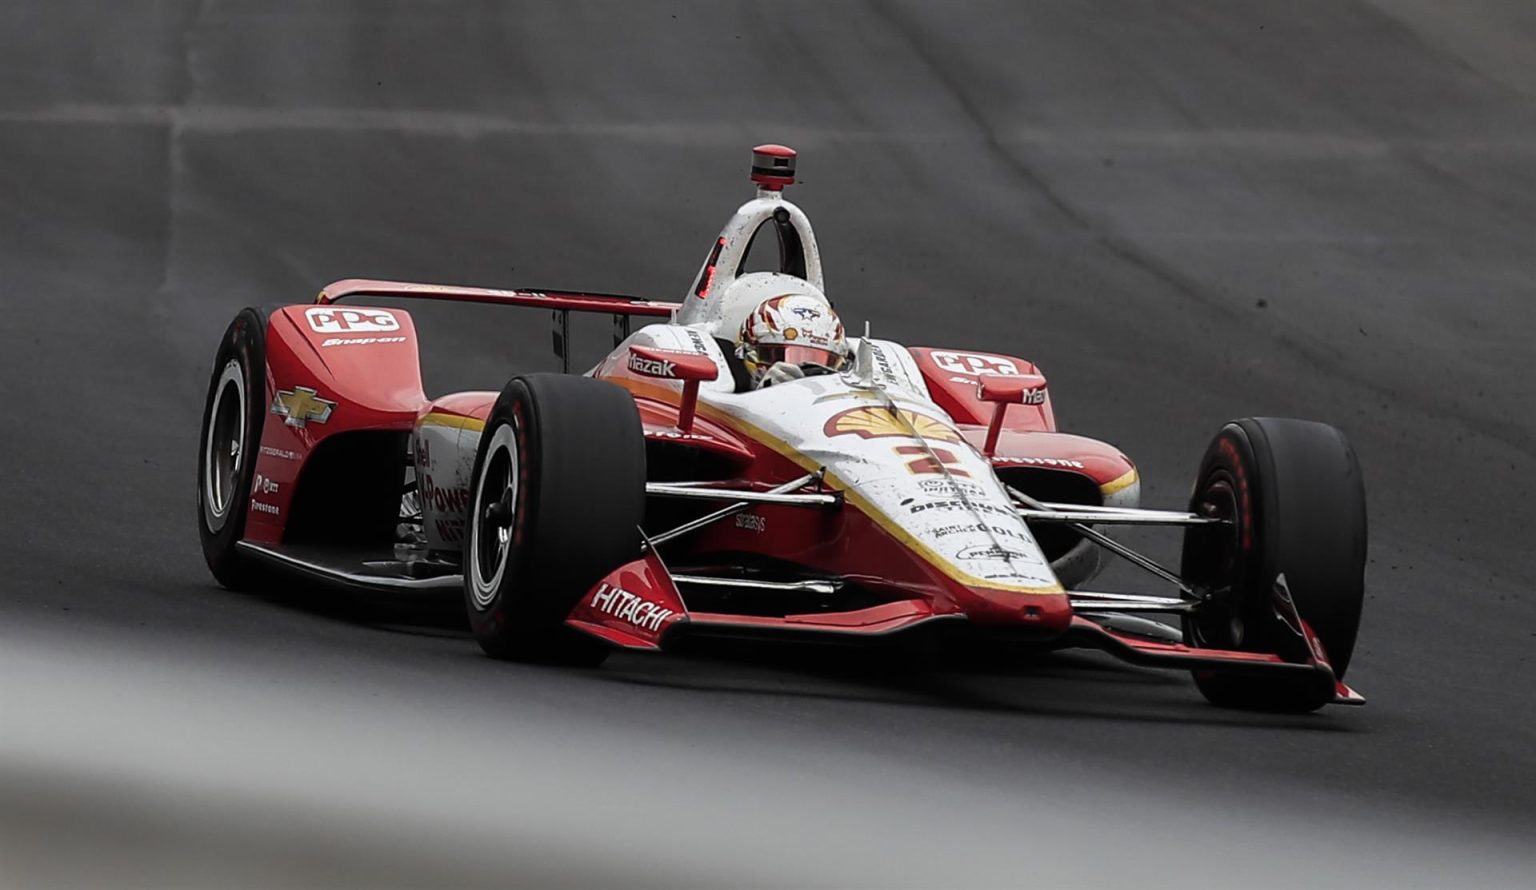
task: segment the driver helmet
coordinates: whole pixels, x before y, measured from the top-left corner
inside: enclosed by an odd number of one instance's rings
[[[742,359],[755,387],[760,386],[770,370],[777,364],[785,363],[802,371],[825,373],[841,370],[847,361],[848,349],[841,321],[829,304],[806,284],[807,292],[782,294],[763,301],[743,320],[737,339],[736,355]]]

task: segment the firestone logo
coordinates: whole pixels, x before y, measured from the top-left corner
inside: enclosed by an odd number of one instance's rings
[[[1040,466],[1073,469],[1086,469],[1085,464],[1081,461],[1073,459],[1040,457],[1021,457],[994,455],[991,460],[995,463],[1020,464],[1032,466]]]
[[[332,306],[318,306],[305,309],[306,319],[314,332],[326,334],[341,334],[359,332],[389,332],[399,330],[401,326],[397,318],[390,311],[378,309],[340,308]]]
[[[651,359],[640,356],[636,354],[630,354],[628,361],[628,366],[630,370],[646,376],[671,378],[675,377],[675,363],[671,361]]]

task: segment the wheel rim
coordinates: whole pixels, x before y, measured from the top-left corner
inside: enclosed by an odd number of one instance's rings
[[[519,467],[514,426],[504,423],[496,429],[489,443],[476,488],[472,517],[469,553],[472,603],[477,611],[487,610],[495,599],[510,562],[516,518],[519,478]]]
[[[239,360],[235,358],[227,362],[216,384],[205,443],[203,485],[205,519],[211,531],[219,532],[228,520],[232,506],[237,499],[239,483],[246,460],[244,452],[248,417],[247,400],[243,369]]]

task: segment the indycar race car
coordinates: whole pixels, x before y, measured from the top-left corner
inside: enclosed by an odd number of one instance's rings
[[[680,303],[557,290],[499,290],[362,280],[334,282],[313,303],[240,311],[219,343],[203,416],[197,490],[199,531],[208,566],[221,585],[242,590],[291,574],[323,583],[379,591],[461,590],[470,626],[483,650],[496,658],[593,666],[614,649],[662,650],[704,636],[865,641],[984,639],[1028,649],[1096,648],[1138,665],[1187,669],[1208,700],[1226,707],[1303,712],[1364,699],[1343,683],[1361,613],[1367,528],[1361,469],[1344,435],[1323,423],[1254,417],[1225,424],[1204,454],[1186,510],[1141,509],[1136,465],[1109,444],[1057,431],[1046,378],[1024,358],[948,347],[911,347],[865,335],[846,339],[846,365],[802,368],[769,386],[755,386],[737,337],[766,293],[824,291],[821,259],[808,217],[782,194],[794,182],[795,152],[766,144],[752,154],[756,194],[725,224]],[[406,310],[362,304],[403,298],[553,310],[555,350],[566,372],[515,376],[498,390],[424,396],[414,321]],[[585,374],[570,373],[571,312],[613,315],[614,350]],[[1176,526],[1184,538],[1177,572],[1127,547],[1105,531],[1121,525]],[[1100,592],[1089,586],[1107,556],[1120,556],[1169,585],[1174,595]],[[753,237],[778,239],[778,272],[744,271]]]

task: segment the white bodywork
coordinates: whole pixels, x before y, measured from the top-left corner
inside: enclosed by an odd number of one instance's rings
[[[861,357],[857,367],[841,375],[813,377],[739,394],[716,337],[733,342],[742,322],[762,297],[754,289],[731,300],[731,287],[754,234],[780,212],[799,238],[807,282],[827,292],[814,232],[806,215],[777,191],[760,188],[755,199],[741,206],[721,231],[671,325],[649,325],[634,334],[593,373],[605,377],[630,344],[711,355],[719,370],[718,378],[699,387],[700,412],[722,420],[810,471],[825,468],[830,485],[847,492],[850,502],[954,579],[967,585],[1030,592],[1059,592],[1063,587],[985,457],[962,438],[949,415],[935,404],[914,359],[906,349],[892,341],[850,339],[849,346]],[[681,391],[681,384],[654,380],[654,385]]]
[[[967,585],[1025,592],[1054,592],[1063,588],[986,459],[961,437],[949,415],[931,401],[915,363],[906,349],[890,341],[868,341],[868,376],[861,367],[844,374],[811,377],[745,393],[735,393],[723,352],[699,327],[652,325],[635,332],[595,373],[603,377],[618,365],[630,344],[713,356],[721,376],[700,386],[700,412],[732,427],[810,471],[825,468],[829,485],[846,492],[850,502],[954,579]],[[645,385],[681,392],[681,384],[656,379]]]
[[[777,191],[759,190],[756,198],[742,205],[721,231],[716,243],[722,245],[717,256],[712,249],[695,279],[695,286],[685,297],[675,319],[681,325],[696,325],[713,334],[729,339],[733,338],[747,315],[755,308],[757,300],[742,300],[732,304],[725,297],[730,286],[737,279],[736,272],[748,250],[753,234],[777,212],[782,210],[799,236],[803,250],[806,271],[805,280],[825,294],[826,288],[814,232],[806,215]],[[708,274],[711,257],[715,259],[713,276]]]
[[[470,505],[473,466],[484,424],[470,418],[431,411],[419,421],[413,437],[412,450],[422,516],[422,527],[429,549],[459,551],[463,541],[467,513]]]

